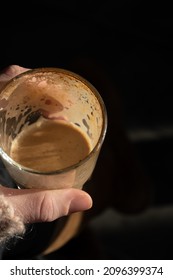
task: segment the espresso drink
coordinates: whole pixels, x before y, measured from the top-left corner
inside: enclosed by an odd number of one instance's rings
[[[49,172],[65,168],[70,166],[79,162],[87,156],[91,150],[89,142],[84,134],[80,130],[76,125],[73,125],[65,121],[46,120],[42,122],[38,122],[29,126],[22,131],[15,139],[12,143],[11,148],[10,155],[13,160],[22,165],[29,168],[42,172]]]

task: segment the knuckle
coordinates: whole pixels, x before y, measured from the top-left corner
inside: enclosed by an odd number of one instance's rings
[[[54,220],[55,214],[55,209],[52,197],[48,192],[43,194],[39,197],[39,200],[37,204],[38,214],[38,220],[39,220],[43,222],[49,222]],[[58,213],[55,215],[58,216]]]

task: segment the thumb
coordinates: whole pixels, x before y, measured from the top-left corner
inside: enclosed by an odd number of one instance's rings
[[[20,190],[1,187],[1,189],[9,203],[11,203],[15,211],[16,215],[20,216],[24,223],[49,222],[72,213],[74,212],[83,211],[88,209],[92,207],[92,200],[90,196],[85,192],[81,190],[71,188],[67,189],[53,190]]]

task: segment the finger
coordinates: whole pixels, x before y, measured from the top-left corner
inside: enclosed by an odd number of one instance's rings
[[[0,89],[11,79],[15,77],[17,75],[27,71],[28,70],[30,69],[26,68],[25,68],[18,65],[11,65],[1,71],[0,76]]]
[[[45,190],[47,191],[41,190],[19,190],[1,187],[2,190],[6,198],[13,206],[15,210],[16,214],[20,216],[24,223],[45,222],[49,222],[57,219],[63,216],[65,216],[74,212],[83,211],[88,209],[92,207],[92,200],[90,196],[85,192],[81,190],[70,188],[71,189],[53,190]]]

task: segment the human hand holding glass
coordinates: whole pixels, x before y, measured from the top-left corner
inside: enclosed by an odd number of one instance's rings
[[[71,213],[85,210],[89,209],[92,205],[92,201],[90,196],[85,192],[77,189],[71,188],[60,190],[31,189],[14,189],[4,186],[0,186],[0,191],[8,202],[13,208],[16,215],[20,216],[21,220],[25,223],[32,223],[39,222],[52,221],[62,216],[67,215]],[[7,82],[17,75],[28,70],[28,69],[16,65],[12,65],[5,70],[1,72],[0,77],[0,89],[5,86]]]

